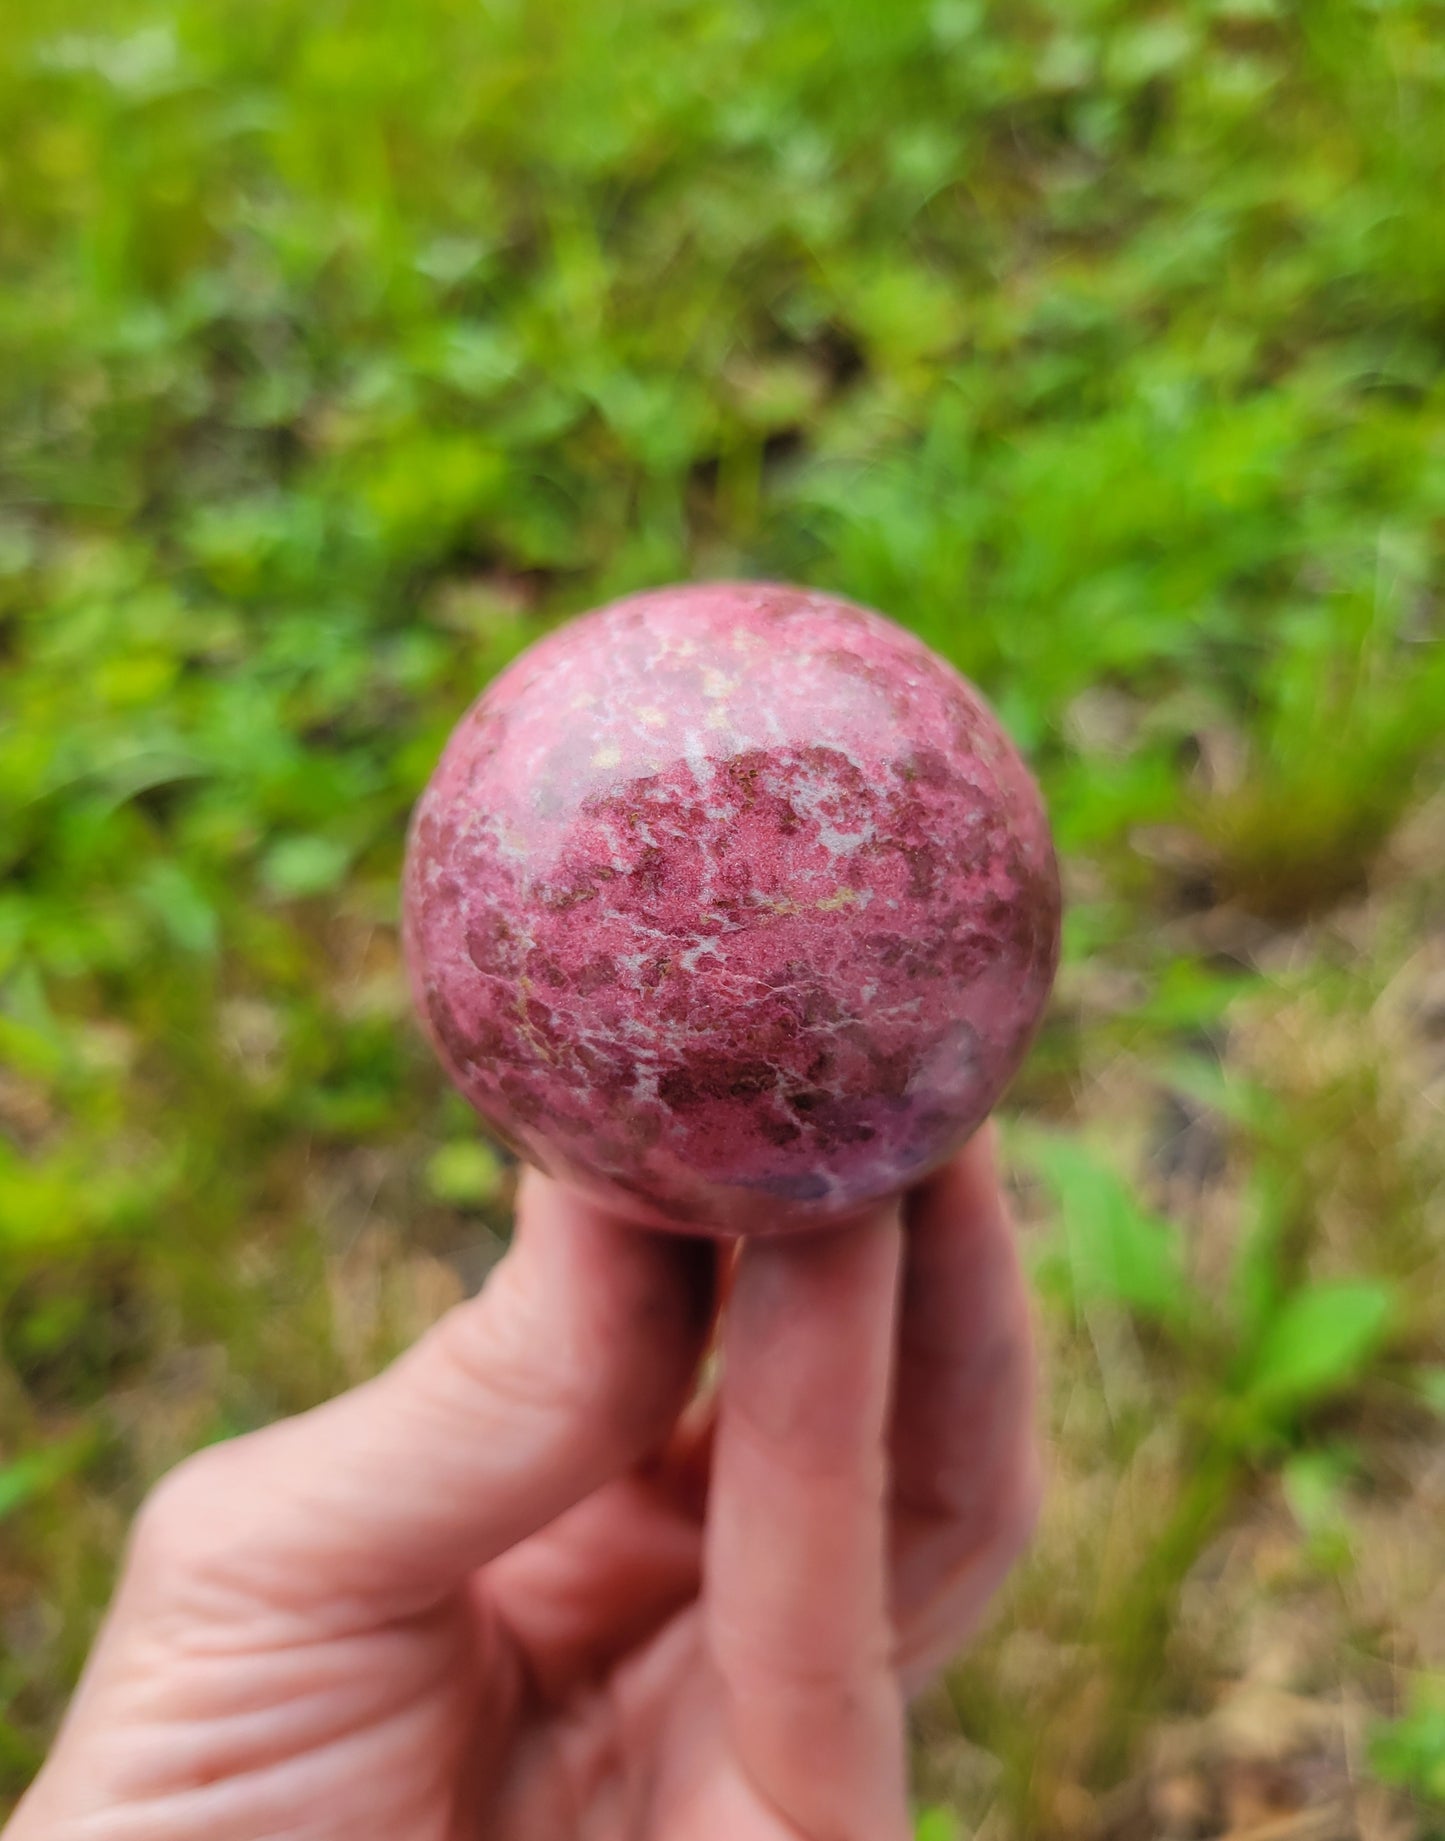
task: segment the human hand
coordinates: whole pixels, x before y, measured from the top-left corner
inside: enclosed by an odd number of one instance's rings
[[[7,1830],[7,1841],[646,1841],[906,1841],[905,1698],[963,1643],[1031,1531],[1039,1488],[1026,1301],[984,1134],[910,1203],[833,1234],[745,1242],[734,1267],[709,1244],[642,1233],[535,1175],[523,1182],[516,1243],[478,1298],[459,1306],[380,1378],[302,1417],[197,1454],[164,1481],[141,1512],[117,1596],[50,1759]],[[723,1378],[714,1398],[688,1401],[719,1307]]]

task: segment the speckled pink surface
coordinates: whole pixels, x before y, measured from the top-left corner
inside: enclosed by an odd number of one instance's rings
[[[752,1233],[823,1224],[914,1182],[949,1156],[983,1120],[1023,1057],[1047,998],[1057,959],[1060,905],[1056,865],[1040,800],[1019,758],[981,698],[952,668],[883,617],[825,595],[766,584],[665,589],[594,612],[546,637],[503,674],[461,720],[413,816],[405,878],[405,941],[418,1003],[444,1066],[487,1123],[537,1165],[650,1223]]]

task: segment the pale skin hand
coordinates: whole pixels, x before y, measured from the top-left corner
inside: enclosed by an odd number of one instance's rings
[[[115,1603],[50,1760],[6,1832],[6,1841],[817,1841],[907,1841],[904,1699],[966,1640],[1032,1528],[1038,1490],[1027,1306],[984,1136],[909,1205],[825,1236],[745,1243],[720,1317],[724,1378],[714,1405],[687,1404],[716,1313],[717,1256],[707,1247],[639,1232],[536,1177],[524,1184],[516,1245],[485,1287],[379,1379],[305,1416],[199,1455],[166,1480],[142,1512]]]

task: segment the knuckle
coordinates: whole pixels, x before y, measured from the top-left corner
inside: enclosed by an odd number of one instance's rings
[[[602,1437],[628,1437],[651,1423],[659,1408],[653,1390],[639,1385],[637,1344],[615,1320],[585,1325],[546,1308],[522,1267],[507,1259],[497,1268],[480,1299],[455,1307],[430,1331],[428,1352],[417,1365],[437,1376],[433,1386],[461,1406],[562,1425],[584,1424]]]
[[[234,1452],[227,1447],[217,1445],[190,1455],[159,1481],[143,1503],[133,1527],[130,1546],[130,1571],[144,1584],[166,1581],[201,1562],[225,1520],[223,1506],[234,1464]]]
[[[606,1294],[591,1295],[584,1310],[562,1301],[524,1260],[510,1255],[494,1271],[479,1299],[458,1305],[435,1326],[428,1340],[444,1385],[474,1399],[489,1399],[509,1412],[582,1423],[619,1438],[633,1438],[668,1420],[678,1405],[658,1377],[668,1365],[669,1341],[677,1345],[677,1391],[686,1387],[688,1371],[679,1321],[686,1318],[675,1288],[643,1262],[635,1267],[622,1258],[611,1271]]]
[[[463,1411],[494,1406],[529,1416],[555,1408],[565,1380],[566,1362],[558,1360],[554,1338],[548,1338],[545,1324],[535,1320],[527,1300],[503,1266],[494,1274],[482,1299],[454,1306],[435,1325],[409,1359],[415,1374],[432,1378],[431,1390]]]

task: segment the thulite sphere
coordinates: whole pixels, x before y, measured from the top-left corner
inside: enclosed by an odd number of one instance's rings
[[[778,585],[727,584],[664,589],[607,606],[548,635],[499,677],[459,723],[413,816],[405,876],[405,944],[417,1002],[446,1070],[486,1122],[530,1161],[642,1222],[731,1234],[825,1225],[913,1183],[945,1160],[987,1115],[1024,1055],[1045,1004],[1057,961],[1060,903],[1056,864],[1039,795],[1015,751],[976,690],[915,638],[877,614],[829,596]]]

